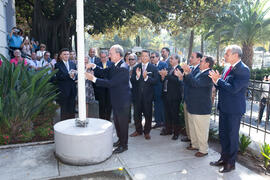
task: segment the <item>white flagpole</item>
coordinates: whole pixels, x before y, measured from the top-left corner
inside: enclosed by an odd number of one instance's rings
[[[86,120],[86,105],[85,86],[85,73],[84,54],[84,0],[77,0],[77,19],[76,23],[77,39],[77,55],[78,61],[77,65],[78,71],[78,105],[79,117],[79,121],[85,122]]]

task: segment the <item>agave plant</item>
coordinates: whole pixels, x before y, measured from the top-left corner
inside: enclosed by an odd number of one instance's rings
[[[261,146],[261,154],[263,155],[264,161],[264,166],[266,169],[266,171],[269,165],[270,157],[270,145],[266,143],[263,143],[265,144]]]
[[[56,87],[49,81],[55,73],[48,74],[48,69],[44,69],[40,71],[36,72],[31,72],[27,71],[27,67],[20,63],[16,66],[10,63],[7,59],[0,55],[3,62],[0,68],[0,134],[9,133],[11,137],[11,141],[16,141],[21,134],[31,130],[32,126],[31,120],[37,116],[40,112],[47,104],[55,99],[56,95]]]
[[[239,147],[240,153],[243,154],[247,151],[246,150],[249,145],[250,143],[251,145],[251,141],[249,136],[245,136],[244,134],[241,134],[240,138]]]

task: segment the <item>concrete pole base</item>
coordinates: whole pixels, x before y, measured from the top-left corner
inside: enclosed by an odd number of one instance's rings
[[[62,162],[73,165],[85,165],[96,164],[104,161],[109,158],[112,154],[113,146],[113,126],[111,122],[105,120],[94,118],[88,118],[89,123],[87,127],[76,127],[75,123],[75,119],[71,119],[59,122],[54,125],[54,129],[55,151],[56,157],[60,159]]]

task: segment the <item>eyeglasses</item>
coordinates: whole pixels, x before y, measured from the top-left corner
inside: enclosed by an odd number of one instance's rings
[[[150,59],[154,59],[156,57],[152,56],[151,55]]]
[[[134,60],[136,59],[130,58],[129,57],[129,61]]]

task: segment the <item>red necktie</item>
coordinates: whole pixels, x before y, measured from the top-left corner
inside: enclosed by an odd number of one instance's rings
[[[230,66],[225,75],[223,78],[225,80],[228,75],[232,69],[232,66]]]

